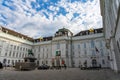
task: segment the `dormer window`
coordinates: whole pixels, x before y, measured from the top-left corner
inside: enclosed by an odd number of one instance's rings
[[[88,31],[87,30],[86,35],[88,35]]]
[[[80,36],[82,36],[82,33],[80,33]]]
[[[100,31],[103,32],[103,29]]]
[[[97,30],[95,30],[95,33],[97,33]]]
[[[90,34],[94,34],[94,32],[90,32]]]

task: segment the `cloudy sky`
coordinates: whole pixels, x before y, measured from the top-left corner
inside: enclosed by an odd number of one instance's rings
[[[100,13],[99,0],[0,0],[0,25],[1,25],[8,28],[18,32],[34,38],[52,36],[54,36],[54,33],[59,29],[64,27],[70,30],[75,34],[81,31],[82,30],[90,29],[91,28],[101,28],[102,26],[102,21]]]

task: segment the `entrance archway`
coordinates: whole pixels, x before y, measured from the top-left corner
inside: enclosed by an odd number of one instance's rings
[[[92,61],[92,67],[97,67],[97,61],[98,60],[94,59]]]

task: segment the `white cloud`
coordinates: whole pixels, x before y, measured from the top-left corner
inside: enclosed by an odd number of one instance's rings
[[[36,0],[26,0],[26,3],[22,2],[22,0],[19,1],[15,0],[13,4],[16,8],[18,10],[14,11],[11,11],[10,9],[0,5],[0,15],[1,13],[8,17],[7,22],[8,24],[4,26],[10,28],[10,29],[14,29],[19,32],[29,36],[32,37],[47,36],[53,36],[56,31],[60,28],[62,28],[64,27],[69,29],[75,34],[82,30],[88,29],[92,27],[95,28],[97,28],[102,27],[102,23],[100,13],[99,4],[99,0],[94,0],[92,3],[89,1],[85,3],[76,2],[72,3],[68,2],[64,0],[62,0],[56,5],[58,6],[50,6],[49,9],[54,11],[54,13],[51,13],[49,12],[45,9],[42,10],[37,12],[35,9],[32,9],[31,2]],[[59,11],[59,7],[63,7],[68,12],[65,17],[63,14],[57,15],[57,11]],[[79,17],[73,18],[73,14],[75,13],[79,13],[80,15]],[[47,19],[43,13],[44,12],[50,17],[48,18]],[[86,23],[87,24],[82,24],[83,22],[84,20]],[[39,6],[38,3],[36,7],[40,7],[40,4]],[[45,0],[46,3],[49,0]],[[0,24],[2,24],[3,25],[1,21]],[[55,17],[54,17],[55,15],[57,16]],[[86,14],[85,16],[83,15]],[[30,12],[27,12],[28,11]]]

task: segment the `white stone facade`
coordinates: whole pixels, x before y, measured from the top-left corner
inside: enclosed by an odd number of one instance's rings
[[[50,66],[52,66],[54,62],[54,66],[58,66],[58,64],[61,66],[63,66],[62,61],[64,61],[68,68],[69,67],[75,67],[84,66],[84,63],[86,60],[88,68],[89,67],[92,67],[92,61],[95,60],[96,67],[97,66],[101,65],[103,67],[109,67],[108,58],[108,53],[106,49],[104,36],[103,33],[103,32],[98,33],[94,33],[85,35],[81,35],[73,36],[71,32],[70,34],[69,31],[63,35],[60,34],[60,36],[56,35],[61,32],[60,31],[56,32],[55,36],[53,37],[49,40],[42,40],[41,42],[39,39],[35,39],[40,41],[34,42],[36,41],[34,41],[32,42],[28,40],[23,39],[25,38],[20,38],[9,34],[2,31],[0,33],[0,60],[3,64],[4,62],[4,59],[6,59],[6,61],[5,63],[8,65],[12,65],[16,62],[21,61],[19,62],[23,61],[23,58],[27,56],[28,56],[28,49],[32,49],[35,56],[37,58],[36,63],[39,65],[46,64]],[[56,56],[57,53],[60,53],[60,56]],[[87,31],[89,31],[88,29]],[[99,29],[98,30],[99,32]]]
[[[87,66],[89,67],[92,66],[92,60],[95,59],[96,59],[97,63],[97,65],[98,67],[101,63],[102,67],[107,67],[109,63],[108,64],[107,57],[108,55],[106,51],[105,42],[103,41],[105,41],[103,37],[103,33],[100,34],[95,34],[86,36],[85,34],[85,36],[77,37],[73,38],[73,43],[74,47],[73,51],[74,55],[73,59],[75,60],[75,65],[76,67],[80,65],[84,65],[85,60],[87,60],[88,64]],[[95,46],[99,51],[98,53],[95,48]]]
[[[116,70],[114,71],[119,72],[120,70],[120,0],[100,0],[101,10],[101,14],[103,18],[103,26],[106,43],[106,46],[108,50],[110,59],[109,60],[109,64],[110,62],[111,69]]]
[[[11,35],[3,32],[1,30],[0,35],[0,60],[2,63],[6,63],[6,65],[14,65],[14,63],[19,61],[23,61],[23,58],[28,55],[28,49],[31,49],[33,44],[34,43],[28,42],[30,41],[24,40],[22,39]]]

